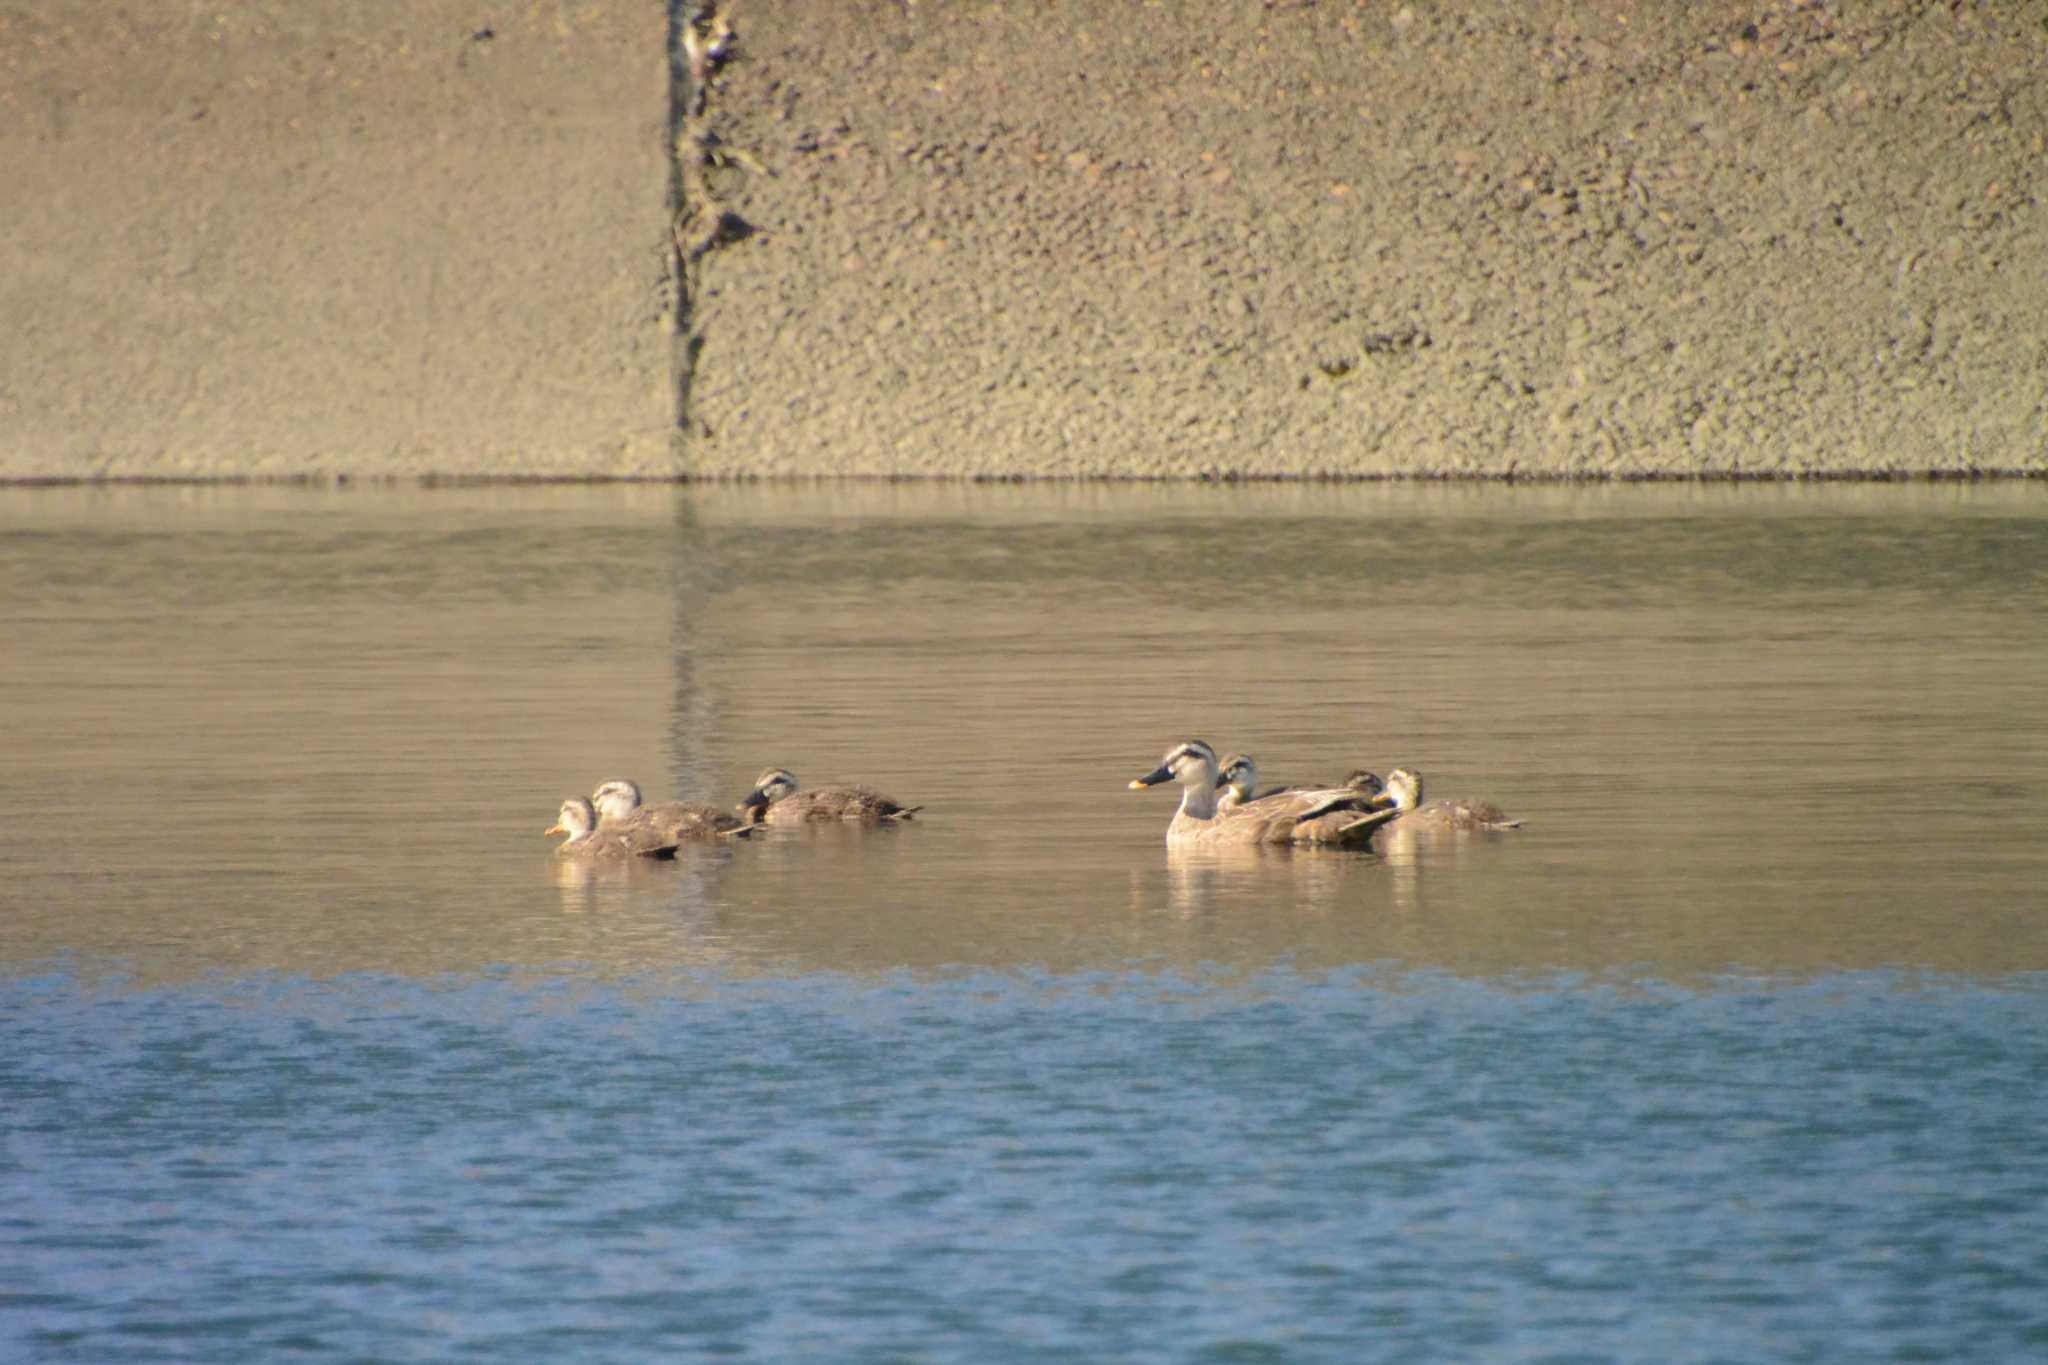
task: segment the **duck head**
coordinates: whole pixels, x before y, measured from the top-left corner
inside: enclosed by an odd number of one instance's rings
[[[1174,780],[1187,788],[1212,792],[1218,784],[1218,766],[1215,753],[1211,746],[1201,740],[1188,740],[1167,751],[1158,767],[1128,784],[1131,790],[1140,790]]]
[[[1382,793],[1377,799],[1377,804],[1403,811],[1413,810],[1421,803],[1423,796],[1423,783],[1421,775],[1416,771],[1405,768],[1394,768],[1387,776]]]
[[[636,783],[625,779],[606,780],[593,791],[590,800],[601,821],[627,819],[642,803],[642,794]]]
[[[1343,784],[1374,798],[1380,795],[1386,790],[1386,785],[1379,776],[1369,770],[1357,769],[1348,774]]]
[[[569,844],[590,837],[597,825],[596,812],[591,802],[583,797],[572,797],[562,803],[555,824],[543,832],[548,835],[567,834]]]
[[[795,793],[798,789],[797,779],[787,769],[771,768],[764,771],[757,779],[753,787],[735,808],[749,824],[760,823],[770,805]]]
[[[1247,754],[1235,753],[1222,760],[1217,781],[1219,799],[1232,805],[1241,804],[1254,799],[1258,776],[1254,760]]]

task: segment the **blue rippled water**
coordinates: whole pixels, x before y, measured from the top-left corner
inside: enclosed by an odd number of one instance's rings
[[[2013,1361],[2048,1358],[2048,530],[2044,489],[921,488],[885,484],[807,488],[0,490],[0,1243],[0,1361],[784,1362]],[[1514,835],[1385,840],[1376,852],[1168,853],[1172,795],[1127,787],[1186,736],[1252,752],[1275,782],[1415,765],[1436,794],[1494,800],[1529,823]],[[557,862],[543,832],[564,796],[631,775],[656,795],[734,801],[768,764],[876,785],[926,810],[900,829],[784,830],[644,868]]]
[[[1,982],[0,1353],[10,1359],[759,1360],[2018,1360],[2048,1353],[2048,981],[1984,983],[1886,973],[1618,988],[1563,978],[1506,984],[1365,968],[1230,981],[1178,974],[805,976],[771,981],[247,976],[155,989],[50,973]]]

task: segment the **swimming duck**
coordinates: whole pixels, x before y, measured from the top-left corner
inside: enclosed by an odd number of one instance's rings
[[[844,820],[870,822],[908,820],[924,806],[905,806],[885,795],[864,786],[844,784],[799,791],[797,779],[787,770],[774,767],[763,772],[750,792],[735,808],[747,824],[793,824]]]
[[[1491,803],[1440,799],[1423,804],[1423,782],[1420,773],[1406,768],[1395,768],[1387,775],[1384,792],[1378,797],[1378,803],[1400,813],[1399,818],[1387,827],[1391,831],[1501,831],[1522,827],[1523,821],[1509,817],[1500,807]]]
[[[1176,780],[1184,787],[1183,799],[1167,829],[1168,846],[1227,846],[1269,844],[1322,843],[1361,846],[1368,844],[1375,829],[1396,817],[1389,810],[1367,810],[1373,799],[1352,788],[1280,793],[1251,800],[1225,811],[1219,809],[1219,770],[1214,750],[1202,740],[1189,740],[1167,751],[1157,769],[1130,782],[1130,789],[1142,789]]]
[[[566,834],[570,837],[555,849],[555,857],[600,860],[621,860],[635,858],[673,859],[677,851],[677,840],[650,828],[631,826],[621,828],[599,827],[596,811],[591,802],[583,797],[572,797],[562,802],[556,823],[543,832],[547,834]]]
[[[1385,783],[1377,774],[1365,769],[1355,769],[1346,776],[1344,785],[1363,792],[1372,797],[1378,797],[1385,789]]]
[[[1292,792],[1336,790],[1327,784],[1291,784],[1271,786],[1255,794],[1258,778],[1255,762],[1248,754],[1233,753],[1221,761],[1218,782],[1218,810],[1226,813],[1256,799]],[[1348,774],[1342,785],[1373,798],[1385,789],[1381,779],[1369,770],[1357,769]]]
[[[1377,776],[1366,770],[1353,770],[1342,786],[1292,784],[1272,787],[1254,797],[1257,780],[1256,764],[1248,755],[1236,754],[1225,761],[1219,780],[1218,810],[1225,815],[1250,810],[1256,813],[1285,813],[1291,809],[1299,810],[1290,843],[1327,843],[1358,842],[1367,838],[1378,822],[1368,822],[1363,829],[1349,835],[1345,832],[1363,815],[1381,809],[1375,799],[1383,788]]]
[[[1217,808],[1221,812],[1226,813],[1261,796],[1273,796],[1289,789],[1285,786],[1275,785],[1261,792],[1256,791],[1258,775],[1254,761],[1244,753],[1233,753],[1222,759],[1219,765]]]
[[[630,779],[613,779],[600,784],[590,798],[603,829],[646,828],[678,840],[712,840],[733,837],[743,838],[752,835],[752,828],[733,814],[699,801],[673,801],[643,807],[640,788]]]

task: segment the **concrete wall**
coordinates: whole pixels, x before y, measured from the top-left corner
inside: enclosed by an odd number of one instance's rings
[[[663,329],[668,213],[666,18],[660,4],[234,1],[215,6],[50,0],[0,11],[0,161],[7,169],[0,240],[0,477],[382,476],[674,471],[671,337]]]
[[[705,258],[691,465],[702,472],[1066,474],[1661,475],[2048,469],[2048,6],[1789,3],[815,4],[746,0],[742,53],[713,92],[724,136],[776,173],[727,172],[723,190],[757,234]]]
[[[728,6],[739,35],[680,148],[690,232],[685,386],[673,375],[669,19],[660,3],[243,3],[200,9],[55,1],[0,17],[0,478],[281,476],[1212,475],[1562,475],[2048,472],[2048,4],[1616,3],[834,3],[758,0]]]

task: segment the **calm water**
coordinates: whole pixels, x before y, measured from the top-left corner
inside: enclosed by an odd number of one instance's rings
[[[2048,488],[1929,489],[981,488],[0,491],[0,799],[0,1359],[851,1360],[2025,1359],[2048,1352]],[[1355,854],[1170,858],[1161,841],[1174,797],[1124,787],[1185,736],[1252,751],[1275,781],[1410,764],[1441,794],[1492,798],[1530,822],[1517,835]],[[733,799],[770,763],[810,780],[864,779],[930,809],[908,829],[794,832],[596,876],[553,864],[541,833],[562,796],[629,774],[656,793]]]

